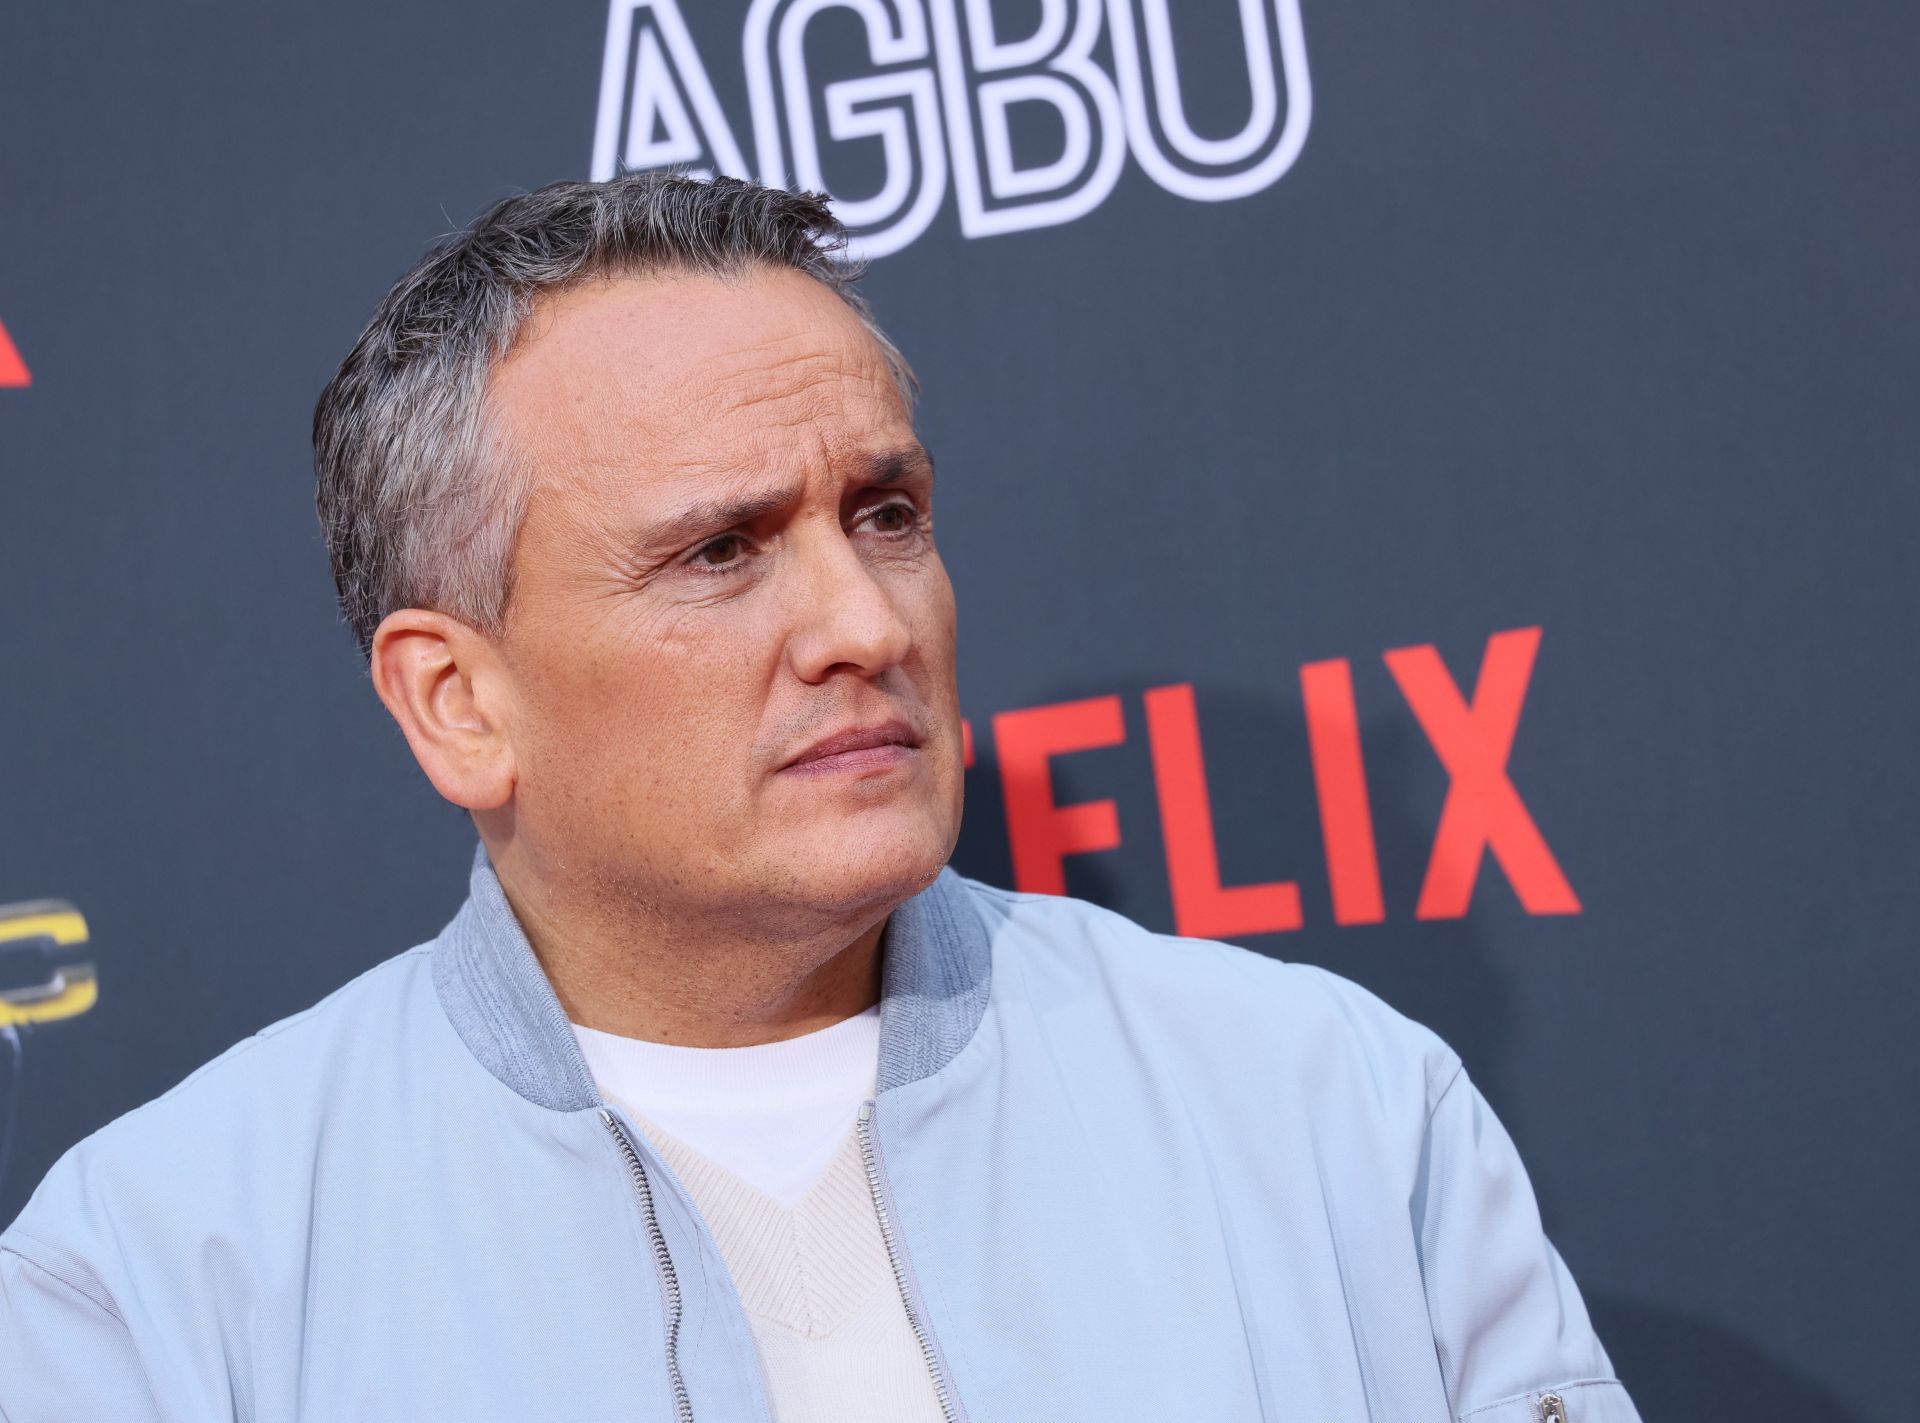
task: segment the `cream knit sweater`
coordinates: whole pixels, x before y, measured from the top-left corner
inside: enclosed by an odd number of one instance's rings
[[[932,1381],[894,1279],[858,1144],[851,1126],[825,1171],[795,1208],[785,1208],[626,1107],[695,1200],[726,1261],[757,1341],[774,1423],[939,1423],[941,1415]]]

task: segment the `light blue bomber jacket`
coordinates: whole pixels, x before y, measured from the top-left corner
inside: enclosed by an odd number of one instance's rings
[[[1217,1423],[1255,1419],[1323,1423],[1638,1423],[1561,1260],[1542,1232],[1529,1182],[1508,1136],[1444,1043],[1339,976],[1217,943],[1162,937],[1085,902],[993,890],[949,871],[892,916],[884,943],[878,1090],[857,1126],[896,1276],[950,1423]],[[68,1151],[0,1241],[0,1417],[11,1423],[397,1420],[772,1423],[750,1328],[716,1245],[685,1190],[628,1117],[601,1099],[561,1009],[481,847],[467,900],[441,935],[372,969],[309,1010],[266,1029]]]

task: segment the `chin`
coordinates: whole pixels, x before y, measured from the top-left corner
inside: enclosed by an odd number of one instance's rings
[[[950,830],[921,816],[903,824],[900,818],[884,815],[842,829],[841,833],[815,836],[797,863],[800,893],[826,912],[842,914],[883,914],[931,884],[947,862],[957,837],[957,822]]]

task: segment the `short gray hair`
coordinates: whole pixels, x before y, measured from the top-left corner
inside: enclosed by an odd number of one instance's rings
[[[846,234],[821,193],[790,193],[724,176],[709,180],[653,170],[599,182],[562,181],[499,202],[467,228],[436,245],[389,291],[318,401],[314,418],[316,502],[344,618],[369,661],[374,632],[387,613],[406,606],[439,610],[494,636],[502,629],[511,592],[514,543],[526,509],[529,480],[500,446],[484,407],[488,374],[512,347],[539,296],[594,277],[682,272],[729,276],[764,268],[790,268],[809,274],[838,295],[872,332],[910,412],[919,388],[910,368],[876,323],[854,283],[861,269],[843,258]]]

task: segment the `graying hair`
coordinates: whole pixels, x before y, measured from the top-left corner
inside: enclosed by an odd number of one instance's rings
[[[707,180],[655,170],[598,182],[561,181],[498,203],[467,228],[436,245],[388,292],[318,401],[314,418],[316,502],[344,618],[369,662],[374,632],[386,614],[404,606],[439,610],[493,636],[502,630],[511,595],[513,552],[531,483],[491,427],[484,407],[489,371],[511,349],[539,296],[596,277],[679,271],[728,277],[770,267],[804,271],[837,294],[872,332],[909,411],[919,390],[913,372],[879,327],[854,284],[861,269],[843,258],[846,235],[823,194],[787,192],[725,177]]]

